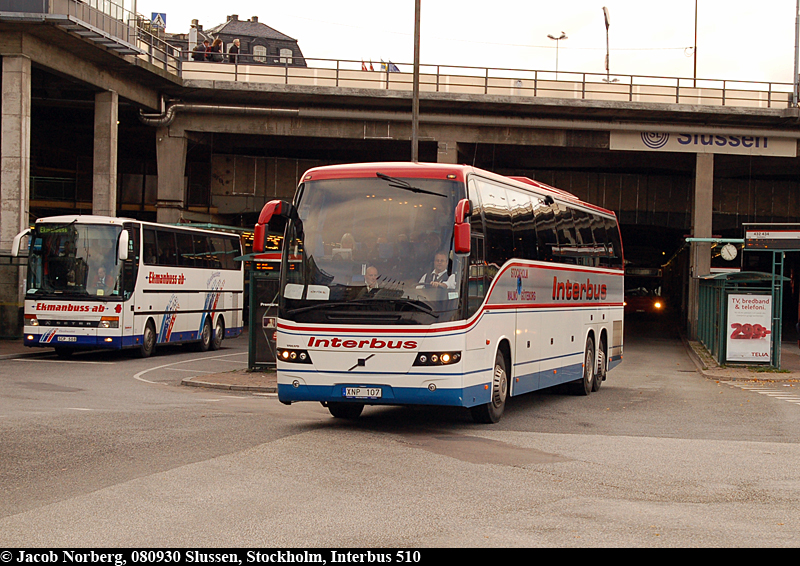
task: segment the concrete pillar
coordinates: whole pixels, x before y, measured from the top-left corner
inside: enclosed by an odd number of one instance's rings
[[[714,158],[713,154],[697,154],[696,159],[694,195],[692,214],[692,236],[696,238],[712,238],[712,234]],[[689,339],[693,340],[697,339],[699,303],[699,277],[710,274],[711,242],[692,242],[690,248],[690,276],[688,306],[688,333]]]
[[[2,56],[2,87],[0,149],[0,256],[9,255],[12,240],[17,233],[26,227],[29,221],[30,159],[31,59],[21,55]],[[7,265],[4,260],[0,265],[0,338],[20,338],[22,329],[19,322],[19,312],[23,304],[25,269],[14,265]]]
[[[454,141],[438,141],[438,154],[437,163],[458,164],[458,144]]]
[[[180,220],[185,201],[185,178],[187,139],[182,132],[172,138],[169,127],[159,127],[157,131],[157,169],[158,173],[157,188],[157,221],[163,223],[174,223]]]
[[[106,91],[95,94],[94,141],[93,166],[93,196],[92,213],[96,215],[116,216],[117,203],[118,115],[119,98],[117,93],[113,91]]]

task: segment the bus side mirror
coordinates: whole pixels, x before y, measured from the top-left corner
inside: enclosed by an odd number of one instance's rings
[[[19,257],[20,253],[21,243],[22,239],[30,235],[30,229],[26,229],[15,236],[12,242],[12,246],[11,253],[12,257]]]
[[[265,248],[265,244],[269,223],[274,216],[279,216],[287,219],[291,217],[292,205],[286,201],[280,200],[273,200],[266,203],[262,209],[255,227],[253,245],[253,251],[257,253],[262,253]]]
[[[470,254],[471,232],[470,225],[467,220],[468,217],[471,213],[471,205],[469,199],[461,199],[457,205],[455,211],[454,242],[454,250],[456,254],[466,255]]]
[[[129,243],[129,234],[127,230],[123,229],[120,233],[118,244],[118,249],[117,256],[120,261],[124,261],[128,259]]]

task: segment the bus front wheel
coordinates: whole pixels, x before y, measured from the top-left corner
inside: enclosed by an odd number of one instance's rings
[[[501,352],[497,351],[493,377],[491,399],[489,403],[471,408],[471,413],[474,421],[478,423],[487,424],[491,424],[499,422],[503,414],[508,393],[508,380],[505,359]]]
[[[148,321],[144,329],[142,339],[142,343],[139,349],[139,354],[143,359],[151,356],[155,349],[156,338],[155,329],[152,321]]]

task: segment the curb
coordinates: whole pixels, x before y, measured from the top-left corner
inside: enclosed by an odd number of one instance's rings
[[[196,380],[190,377],[191,378],[185,378],[181,381],[181,385],[233,391],[248,392],[277,393],[277,387],[253,385],[242,385],[218,383]]]

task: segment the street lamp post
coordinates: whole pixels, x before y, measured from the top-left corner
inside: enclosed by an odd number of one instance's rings
[[[609,38],[610,16],[608,8],[604,6],[602,9],[603,10],[606,30],[606,44],[607,49],[605,61],[605,66],[607,74],[606,82],[610,82],[610,59]]]
[[[558,54],[559,44],[561,40],[569,39],[568,38],[563,30],[558,38],[553,35],[548,34],[548,38],[556,41],[556,68],[555,66],[556,74],[556,80],[558,80]]]
[[[412,100],[412,145],[411,160],[416,163],[419,159],[419,88],[420,66],[420,14],[421,0],[415,0],[414,51],[413,87]]]

